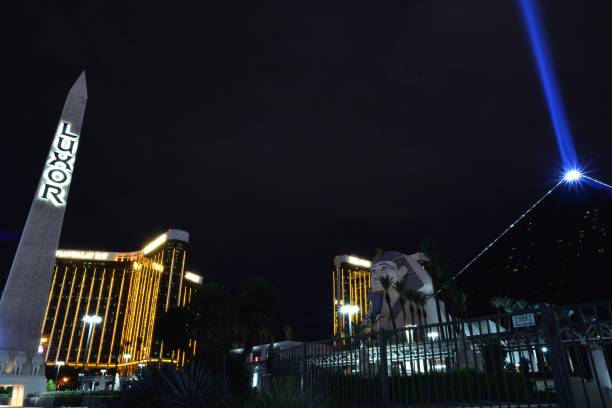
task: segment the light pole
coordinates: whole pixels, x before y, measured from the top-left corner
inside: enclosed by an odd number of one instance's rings
[[[56,380],[56,384],[59,376],[60,368],[65,365],[65,361],[56,361],[55,364],[57,367]]]
[[[83,357],[83,362],[82,371],[84,372],[86,368],[86,364],[89,350],[92,331],[95,324],[100,324],[102,321],[102,317],[97,315],[85,315],[82,319],[85,325],[89,325],[87,340],[86,345],[85,353]]]
[[[349,332],[348,334],[349,338],[352,337],[352,315],[359,312],[359,306],[355,305],[349,305],[343,305],[340,309],[340,313],[344,315],[348,315],[349,325]]]
[[[129,368],[128,363],[132,356],[130,353],[126,353],[122,356],[125,361],[126,376],[128,373],[129,375]]]

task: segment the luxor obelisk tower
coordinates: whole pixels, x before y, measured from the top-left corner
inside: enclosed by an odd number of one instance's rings
[[[25,392],[39,391],[40,386],[45,384],[43,354],[39,352],[42,323],[48,301],[51,277],[58,245],[71,181],[73,172],[87,97],[85,72],[83,71],[72,87],[65,102],[58,126],[35,195],[0,302],[0,385],[9,384],[14,386],[13,403],[20,403]]]

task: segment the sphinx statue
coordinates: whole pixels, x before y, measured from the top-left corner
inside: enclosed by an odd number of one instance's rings
[[[433,291],[432,279],[421,263],[428,260],[423,253],[406,255],[396,251],[379,251],[376,256],[371,267],[371,286],[370,299],[372,303],[369,319],[376,324],[375,330],[382,328],[390,329],[394,326],[390,319],[393,313],[397,328],[417,324],[417,319],[408,312],[403,313],[399,294],[393,287],[388,290],[391,306],[392,314],[384,298],[385,291],[380,279],[386,276],[391,278],[393,282],[403,282],[406,287],[416,290],[426,295],[431,295]],[[407,301],[406,309],[410,308]]]

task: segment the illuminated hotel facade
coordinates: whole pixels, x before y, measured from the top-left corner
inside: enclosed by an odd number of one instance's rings
[[[350,317],[353,327],[361,322],[366,317],[369,310],[369,300],[368,296],[371,286],[371,277],[370,273],[371,261],[353,256],[349,255],[342,255],[334,257],[334,269],[332,274],[333,331],[334,336],[347,336],[348,320]],[[349,315],[342,314],[340,310],[343,305],[355,305],[359,307],[359,312]]]
[[[48,366],[66,365],[88,370],[115,368],[126,372],[139,365],[154,363],[185,363],[186,351],[166,348],[155,332],[157,319],[172,306],[183,306],[189,303],[194,291],[202,282],[201,276],[185,270],[189,233],[179,230],[168,230],[138,251],[130,252],[106,252],[57,249],[48,304],[46,309],[41,342]],[[98,316],[99,324],[86,323],[83,316]]]

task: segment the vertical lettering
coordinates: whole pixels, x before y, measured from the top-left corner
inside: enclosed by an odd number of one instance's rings
[[[73,149],[75,145],[75,140],[72,140],[61,137],[58,137],[57,145],[56,146],[58,150],[71,153],[72,154],[74,154]],[[67,141],[69,144],[68,148],[64,147],[64,141]]]
[[[65,204],[64,203],[61,198],[62,190],[60,187],[55,186],[45,183],[44,186],[43,192],[41,196],[42,200],[43,199],[49,200],[51,198],[48,197],[49,193],[51,197],[53,197],[52,201],[56,201],[54,202],[59,205]]]
[[[62,122],[63,126],[62,128],[61,135],[67,136],[73,138],[77,138],[78,136],[79,135],[68,133],[68,129],[69,123],[67,122]]]
[[[57,163],[61,163],[63,164],[65,169],[71,171],[72,171],[69,161],[74,157],[67,154],[60,153],[55,151],[54,151],[52,152],[55,157],[56,158],[48,163],[48,164],[54,166],[58,165],[57,164]],[[67,156],[63,159],[62,160],[61,156]]]
[[[56,168],[51,170],[47,173],[47,177],[53,182],[59,184],[63,184],[68,179],[68,175],[62,170],[58,168]]]

